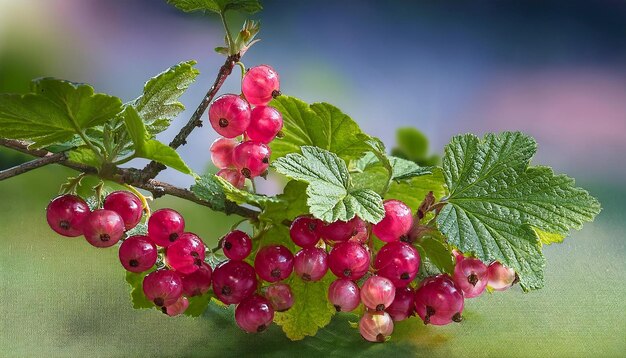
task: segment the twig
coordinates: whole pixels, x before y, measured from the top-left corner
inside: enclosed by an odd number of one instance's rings
[[[2,171],[0,171],[0,181],[10,178],[17,175],[22,174],[46,165],[63,161],[66,159],[66,152],[60,152],[53,154],[49,155],[27,162],[13,167]]]
[[[228,76],[232,73],[232,69],[240,59],[240,54],[237,54],[229,56],[221,67],[214,82],[187,123],[179,132],[169,144],[169,146],[175,149],[187,143],[187,138],[196,127],[202,127],[202,116]],[[164,170],[167,167],[152,160],[142,171],[141,180],[145,182],[156,177],[160,171]]]

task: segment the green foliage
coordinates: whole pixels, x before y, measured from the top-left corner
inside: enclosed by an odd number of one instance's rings
[[[431,174],[433,168],[427,167],[421,167],[411,161],[391,156],[382,156],[373,152],[367,152],[363,157],[351,163],[351,174],[355,187],[371,189],[378,193],[384,194],[389,188],[392,182],[401,182],[419,176]]]
[[[398,182],[393,182],[390,186],[389,190],[385,196],[386,199],[396,199],[404,202],[415,211],[417,210],[427,194],[432,191],[436,199],[440,199],[444,197],[446,193],[446,190],[443,175],[441,169],[434,168],[431,174],[415,177],[406,181]]]
[[[208,201],[215,210],[220,211],[225,211],[226,207],[226,196],[220,182],[215,179],[215,175],[211,174],[206,174],[196,179],[196,183],[191,186],[191,191],[199,198]]]
[[[168,3],[185,12],[206,11],[217,13],[223,13],[229,10],[235,10],[248,13],[255,13],[263,9],[258,0],[167,0]]]
[[[278,172],[296,180],[304,181],[309,184],[306,191],[308,197],[307,202],[312,215],[327,222],[333,222],[339,220],[348,221],[356,215],[368,222],[375,223],[381,220],[384,214],[381,197],[375,192],[369,189],[359,189],[352,186],[349,173],[345,162],[334,153],[316,147],[304,146],[300,148],[303,154],[292,153],[275,161],[274,166]]]
[[[560,243],[564,240],[566,235],[546,232],[542,230],[535,228],[533,228],[541,243],[545,245],[549,245],[553,243]]]
[[[293,180],[288,182],[283,191],[283,193],[277,196],[278,201],[268,202],[264,210],[258,218],[262,220],[281,224],[283,220],[293,220],[298,216],[308,213],[307,199],[306,192],[307,184],[303,182]]]
[[[85,145],[78,147],[73,149],[68,152],[68,159],[72,162],[79,164],[82,164],[94,167],[99,168],[101,164],[101,160],[91,148]]]
[[[555,175],[550,168],[527,166],[536,149],[536,144],[533,139],[519,132],[506,132],[498,135],[489,134],[482,140],[472,135],[455,136],[446,148],[443,160],[443,173],[450,192],[446,205],[438,216],[437,221],[440,231],[447,237],[449,242],[464,252],[472,252],[483,261],[498,260],[517,271],[520,278],[520,283],[525,290],[543,287],[543,270],[545,263],[537,235],[530,225],[545,231],[566,235],[570,229],[579,229],[584,222],[593,220],[600,210],[599,203],[584,190],[574,187],[573,180],[563,175]]]
[[[392,155],[409,160],[423,166],[432,166],[438,164],[440,158],[436,155],[428,155],[428,148],[429,144],[428,139],[421,131],[411,127],[406,127],[397,129],[396,136],[397,146],[392,149]]]
[[[449,248],[441,241],[432,237],[426,237],[419,242],[416,246],[422,258],[427,258],[431,264],[437,268],[440,272],[445,273],[452,274],[454,270],[454,263]]]
[[[212,291],[211,293],[207,293],[203,295],[197,296],[192,297],[188,298],[189,304],[188,308],[185,310],[184,315],[192,317],[198,317],[202,315],[210,303],[213,297]]]
[[[126,281],[130,286],[131,290],[130,294],[133,308],[138,309],[142,309],[153,308],[154,304],[145,297],[142,286],[144,277],[152,271],[140,273],[135,273],[127,271],[126,274]]]

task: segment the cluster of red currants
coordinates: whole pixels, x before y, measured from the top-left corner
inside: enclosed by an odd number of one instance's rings
[[[217,175],[222,177],[238,188],[243,188],[246,178],[251,179],[258,176],[263,176],[268,168],[271,151],[268,145],[279,133],[284,125],[281,113],[273,107],[267,105],[273,98],[280,94],[279,87],[279,77],[272,67],[264,64],[250,69],[245,74],[242,81],[242,95],[226,94],[219,97],[211,105],[208,113],[210,123],[217,133],[221,135],[211,146],[211,158],[215,166],[220,169]],[[238,139],[242,135],[244,140]]]

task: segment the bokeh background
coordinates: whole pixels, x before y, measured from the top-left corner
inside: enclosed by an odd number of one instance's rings
[[[536,137],[540,147],[535,162],[553,166],[557,172],[567,172],[602,201],[604,209],[596,222],[573,234],[563,244],[547,247],[546,289],[524,295],[519,288],[466,301],[465,322],[445,327],[426,327],[417,319],[398,324],[391,341],[383,345],[366,344],[349,325],[350,316],[339,316],[315,337],[290,343],[276,326],[262,336],[242,334],[233,323],[231,311],[211,308],[203,318],[168,318],[154,310],[133,310],[115,250],[97,250],[80,239],[67,239],[54,235],[45,224],[44,209],[70,171],[57,167],[47,167],[0,183],[0,356],[291,356],[338,356],[391,354],[395,356],[504,356],[609,357],[626,355],[625,173],[626,135],[626,3],[619,1],[476,1],[472,2],[344,1],[284,1],[264,1],[265,10],[251,17],[262,21],[261,41],[243,59],[248,66],[269,62],[280,72],[283,92],[310,101],[325,101],[336,105],[357,120],[367,132],[377,135],[392,147],[397,126],[415,126],[430,136],[432,152],[440,153],[452,134],[521,130]],[[32,77],[51,76],[92,84],[97,91],[115,94],[127,102],[140,94],[144,81],[177,62],[196,58],[201,75],[182,99],[189,109],[159,138],[167,142],[188,117],[210,85],[223,59],[211,50],[221,42],[223,33],[217,18],[182,14],[159,0],[0,0],[0,92],[25,92]],[[235,219],[167,196],[155,202],[156,207],[175,207],[185,215],[189,228],[210,243],[215,243]],[[216,135],[206,125],[192,134],[180,153],[196,172],[210,171],[208,147]],[[6,150],[0,150],[0,168],[7,168],[28,158]],[[159,177],[185,187],[192,183],[189,178],[167,170]],[[223,91],[238,91],[237,74],[227,81]],[[244,18],[233,12],[228,19],[236,29]],[[281,189],[266,183],[260,187],[268,193]]]

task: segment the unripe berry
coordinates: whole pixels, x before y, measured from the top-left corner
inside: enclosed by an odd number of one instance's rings
[[[176,241],[184,231],[185,222],[182,216],[174,210],[170,209],[161,209],[153,212],[148,221],[148,236],[157,246],[167,247]]]
[[[419,270],[420,262],[420,257],[418,252],[413,246],[403,242],[395,241],[384,245],[379,251],[374,261],[374,267],[378,275],[385,277],[391,280],[396,287],[405,287],[415,278]]]
[[[323,278],[328,270],[327,258],[327,254],[324,249],[313,247],[305,248],[296,253],[294,260],[294,270],[301,279],[305,281],[317,281]]]
[[[339,278],[347,278],[351,280],[357,280],[363,276],[368,271],[370,262],[370,254],[366,248],[357,242],[350,241],[337,244],[330,252],[328,262],[330,270]]]
[[[182,276],[183,288],[183,293],[189,297],[198,296],[202,295],[209,291],[211,287],[212,269],[207,263],[203,263],[197,270],[190,274]]]
[[[146,271],[155,265],[158,255],[156,246],[151,242],[147,236],[136,235],[128,238],[122,243],[119,249],[119,259],[124,268],[128,271],[137,273]]]
[[[176,272],[170,270],[162,269],[150,273],[143,279],[143,291],[147,299],[153,302],[155,305],[160,307],[173,305],[182,296],[183,288],[182,280]]]
[[[357,308],[360,303],[360,291],[358,285],[349,279],[340,279],[342,278],[336,280],[329,286],[328,297],[329,302],[334,306],[337,312],[348,312]]]
[[[252,111],[250,124],[246,131],[247,136],[251,140],[267,144],[273,140],[283,127],[283,121],[281,113],[273,107],[265,106],[257,106]]]
[[[221,240],[222,244],[221,244],[224,255],[228,258],[232,260],[244,260],[250,253],[252,249],[252,242],[249,236],[245,233],[239,230],[234,230],[225,235]]]
[[[288,277],[293,270],[294,260],[293,254],[285,247],[281,245],[275,246],[267,246],[260,249],[255,258],[254,265],[256,272],[261,279],[270,282],[278,282]]]
[[[104,209],[115,211],[117,213],[121,216],[124,222],[125,229],[128,230],[133,228],[140,222],[143,212],[143,205],[140,199],[132,193],[128,191],[114,191],[106,197],[103,205]]]
[[[401,321],[413,315],[415,311],[414,308],[414,298],[415,294],[413,290],[409,287],[405,287],[403,288],[396,288],[396,291],[394,299],[390,306],[386,308],[386,312],[391,316],[394,321]]]
[[[386,341],[388,337],[392,334],[394,326],[393,321],[390,316],[390,315],[385,312],[378,312],[372,313],[366,311],[359,322],[359,331],[363,338],[368,341],[381,343]]]
[[[56,198],[49,203],[46,212],[47,222],[52,229],[59,234],[68,237],[76,237],[83,234],[83,225],[90,213],[89,207],[85,201],[79,197],[74,195],[63,195]]]
[[[388,242],[398,241],[403,236],[407,234],[413,225],[413,218],[411,210],[407,205],[400,201],[396,200],[387,200],[384,202],[385,216],[381,221],[373,226],[373,232],[377,237],[383,241]]]
[[[415,293],[415,308],[416,312],[424,322],[426,324],[445,325],[453,321],[459,322],[463,319],[461,315],[464,305],[464,300],[462,292],[455,286],[453,280],[446,274],[436,275],[425,279]]]
[[[248,127],[250,122],[250,114],[251,112],[249,104],[239,96],[234,94],[225,94],[216,99],[210,106],[208,115],[211,125],[216,132],[226,138],[233,138],[243,134]]]
[[[196,271],[204,262],[206,247],[200,238],[196,235],[192,233],[183,233],[174,243],[167,248],[166,253],[166,263],[175,270],[183,274],[190,274]]]
[[[476,258],[467,257],[460,261],[455,266],[453,279],[457,288],[462,290],[465,298],[471,298],[479,296],[485,289],[488,282],[488,268],[483,262]]]
[[[189,302],[187,298],[183,296],[181,296],[174,304],[167,306],[165,306],[161,308],[162,312],[166,314],[171,317],[177,316],[184,313],[188,307],[189,306]]]
[[[257,106],[263,106],[270,102],[276,95],[280,94],[279,76],[273,68],[267,65],[261,65],[249,69],[242,80],[242,92],[250,104]]]
[[[240,173],[238,169],[230,168],[222,169],[215,174],[223,178],[235,187],[239,189],[243,189],[245,185],[245,177]]]
[[[233,161],[233,151],[235,147],[238,143],[238,141],[234,139],[224,138],[222,137],[215,140],[212,144],[210,148],[211,155],[211,159],[213,163],[217,168],[222,169],[229,168],[234,166]]]
[[[213,273],[212,282],[213,280],[213,291],[219,300],[226,304],[237,304],[252,294],[257,289],[257,280],[254,268],[247,263],[242,261],[228,261],[216,267]]]
[[[367,233],[367,225],[363,220],[356,216],[347,222],[343,221],[338,221],[319,227],[320,234],[327,243],[332,244],[351,240],[355,237],[355,241],[363,242],[367,241],[368,236]]]
[[[103,248],[115,245],[122,237],[124,233],[124,223],[120,215],[113,211],[103,209],[99,209],[92,212],[87,218],[83,226],[83,233],[87,241],[93,246]]]
[[[284,283],[277,283],[266,287],[265,292],[265,296],[269,301],[276,312],[282,312],[286,311],[293,306],[294,302],[293,294],[289,285]]]
[[[320,239],[318,229],[323,223],[319,220],[311,217],[305,216],[300,216],[295,219],[292,223],[290,227],[290,236],[293,242],[297,245],[301,247],[311,247],[315,246]]]
[[[489,265],[488,270],[488,286],[497,291],[503,291],[507,289],[512,286],[515,282],[517,278],[516,274],[514,270],[503,265],[499,261],[495,261]]]
[[[265,298],[255,294],[243,300],[235,309],[235,319],[238,326],[243,330],[249,333],[259,333],[265,331],[273,321],[274,311],[269,301]]]
[[[379,276],[370,276],[363,284],[360,291],[361,300],[366,307],[372,310],[379,311],[384,311],[393,302],[395,295],[395,287],[389,279]]]
[[[245,141],[236,146],[233,152],[233,156],[234,164],[242,175],[246,178],[253,178],[263,174],[268,170],[271,152],[270,148],[263,143],[251,141]]]

